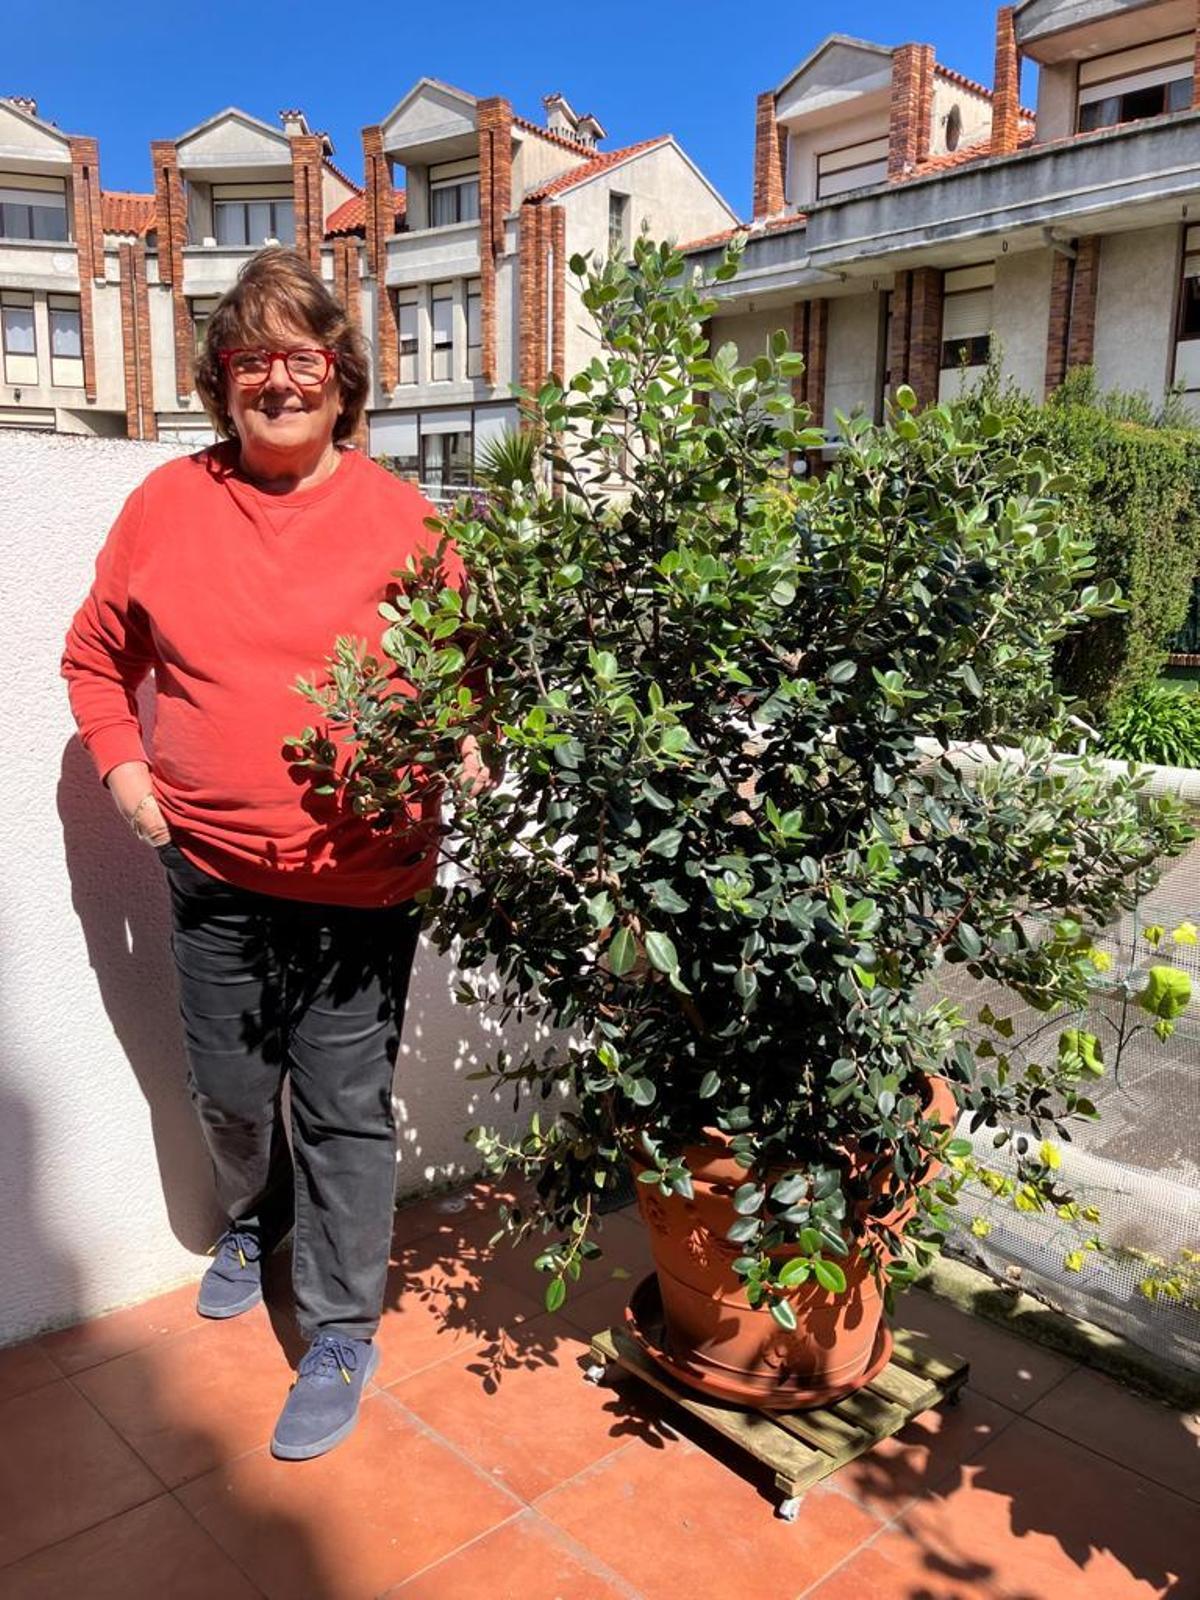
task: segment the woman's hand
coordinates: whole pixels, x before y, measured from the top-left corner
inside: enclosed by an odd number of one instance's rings
[[[127,824],[133,817],[132,828],[136,836],[143,842],[159,847],[171,841],[170,830],[153,792],[149,765],[144,762],[131,761],[117,764],[107,775],[105,781],[112,794],[119,813]]]
[[[473,735],[466,735],[460,746],[461,765],[460,774],[463,787],[468,794],[482,794],[496,786],[500,775],[487,765],[482,755],[478,741]]]

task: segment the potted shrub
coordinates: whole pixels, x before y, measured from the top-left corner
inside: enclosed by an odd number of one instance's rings
[[[556,1309],[593,1254],[597,1204],[631,1160],[658,1259],[666,1332],[657,1344],[646,1296],[632,1309],[645,1337],[681,1378],[712,1393],[778,1406],[818,1403],[865,1382],[888,1353],[880,1301],[941,1242],[969,1146],[951,1137],[958,1113],[994,1128],[997,1144],[1094,1114],[1078,1047],[1023,1071],[973,1052],[954,1004],[921,1004],[919,989],[939,962],[962,963],[1047,1009],[1086,995],[1093,928],[1131,902],[1130,875],[1187,837],[1170,800],[1140,805],[1135,778],[1111,783],[1085,758],[1058,770],[1049,737],[974,782],[916,742],[986,723],[989,675],[1033,672],[1062,630],[1120,604],[1113,585],[1084,589],[1089,549],[1061,523],[1049,461],[1007,440],[998,417],[935,410],[918,419],[906,390],[887,428],[855,424],[829,473],[799,482],[785,464],[823,442],[797,415],[790,390],[802,364],[781,335],[750,365],[706,340],[714,304],[674,250],[641,240],[632,264],[572,262],[598,333],[595,358],[564,388],[551,382],[529,403],[557,482],[552,493],[512,477],[444,519],[471,577],[466,598],[441,582],[436,559],[398,574],[378,652],[340,640],[326,683],[302,686],[323,719],[296,741],[313,777],[386,828],[416,783],[449,784],[457,812],[443,849],[461,871],[429,894],[429,928],[441,948],[456,948],[463,998],[547,1025],[550,1042],[500,1055],[485,1074],[498,1090],[543,1101],[519,1139],[472,1131],[487,1166],[534,1179],[535,1199],[511,1210],[513,1232],[545,1231],[546,1305]],[[505,764],[504,782],[482,794],[458,782],[458,745],[468,733]],[[1021,1180],[1051,1194],[1055,1176],[1031,1154]],[[1064,729],[1069,709],[1050,698],[1042,725]]]

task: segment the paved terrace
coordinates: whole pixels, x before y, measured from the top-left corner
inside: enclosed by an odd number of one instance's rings
[[[544,1313],[527,1252],[487,1248],[499,1196],[481,1184],[452,1199],[424,1199],[398,1211],[379,1369],[366,1391],[356,1433],[328,1455],[304,1464],[273,1460],[267,1442],[303,1346],[292,1318],[287,1247],[268,1262],[265,1303],[231,1322],[203,1321],[194,1312],[195,1284],[0,1352],[0,1600],[480,1600],[799,1600],[1188,1600],[1200,1594],[1200,1421],[1134,1396],[1092,1372],[916,1292],[903,1303],[901,1323],[970,1358],[973,1378],[958,1409],[929,1413],[807,1495],[796,1524],[776,1520],[771,1482],[633,1380],[597,1389],[580,1376],[589,1334],[619,1315],[633,1278],[649,1268],[643,1232],[629,1212],[609,1218],[593,1285],[556,1316]]]

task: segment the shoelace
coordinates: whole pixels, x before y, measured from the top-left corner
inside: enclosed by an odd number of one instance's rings
[[[331,1376],[338,1372],[347,1384],[352,1382],[351,1373],[358,1367],[359,1349],[354,1343],[333,1335],[319,1335],[298,1366],[298,1377],[309,1376]]]
[[[252,1234],[245,1230],[230,1228],[212,1248],[219,1255],[227,1253],[237,1256],[238,1264],[244,1268],[249,1264],[246,1251],[249,1246],[257,1242]]]

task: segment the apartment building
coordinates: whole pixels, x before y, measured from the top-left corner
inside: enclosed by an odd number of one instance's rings
[[[997,15],[994,82],[989,90],[940,65],[927,44],[888,49],[838,35],[829,38],[756,106],[754,207],[741,275],[715,291],[723,303],[712,332],[749,353],[776,327],[785,326],[809,363],[798,392],[829,429],[838,411],[880,416],[887,390],[908,382],[924,402],[951,395],[977,378],[994,349],[1006,374],[1033,395],[1051,391],[1076,366],[1092,364],[1102,387],[1141,390],[1158,401],[1176,384],[1200,418],[1200,98],[1196,0],[1025,0]],[[1019,105],[1021,59],[1038,64],[1037,112]],[[693,258],[706,265],[718,259],[728,234],[692,245]]]
[[[67,134],[38,115],[37,103],[29,98],[0,99],[0,425],[117,436],[125,432],[121,306],[115,256],[105,245],[97,141],[94,137]]]
[[[590,358],[589,338],[567,262],[575,252],[626,251],[643,224],[655,238],[686,239],[737,223],[733,212],[669,134],[610,150],[600,148],[606,132],[594,115],[577,113],[561,94],[546,96],[541,126],[515,113],[508,99],[477,96],[423,77],[380,123],[364,128],[365,213],[362,319],[377,359],[368,430],[371,453],[389,455],[433,490],[469,481],[475,453],[487,439],[518,424],[514,386],[534,391],[550,372],[569,375]],[[389,201],[402,168],[405,205],[402,225]]]

